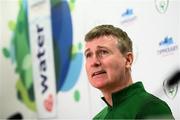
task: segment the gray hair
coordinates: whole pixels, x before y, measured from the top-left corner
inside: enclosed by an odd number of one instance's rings
[[[118,40],[118,47],[121,53],[124,54],[128,52],[132,52],[133,48],[132,50],[132,42],[130,38],[129,37],[126,32],[125,32],[121,29],[117,27],[115,27],[112,25],[100,25],[98,26],[97,26],[90,30],[85,36],[85,41],[87,42],[91,41],[95,38],[101,37],[104,36],[112,36],[117,38]]]

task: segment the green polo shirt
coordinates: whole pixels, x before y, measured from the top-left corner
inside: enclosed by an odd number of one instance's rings
[[[162,119],[174,119],[171,111],[168,105],[163,101],[151,94],[145,91],[142,82],[137,82],[118,92],[112,94],[112,96],[113,106],[111,106],[105,101],[104,96],[102,99],[106,102],[107,106],[99,113],[92,119],[155,119],[153,118]]]

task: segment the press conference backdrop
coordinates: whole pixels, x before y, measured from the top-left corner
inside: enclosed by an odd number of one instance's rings
[[[89,85],[84,66],[85,60],[83,56],[84,42],[84,35],[93,27],[100,24],[112,24],[121,28],[128,33],[134,44],[135,61],[132,67],[132,73],[134,82],[138,81],[142,81],[147,91],[152,93],[167,102],[171,108],[176,119],[180,118],[180,105],[178,101],[180,100],[179,86],[177,81],[172,87],[167,87],[168,80],[179,70],[180,61],[179,63],[180,56],[179,51],[180,39],[180,0],[122,0],[120,1],[114,0],[30,0],[0,0],[0,89],[0,118],[36,118],[79,119],[90,119],[106,105],[101,100],[102,94],[97,90]]]

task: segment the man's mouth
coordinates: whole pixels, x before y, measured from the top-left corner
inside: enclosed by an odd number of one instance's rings
[[[97,71],[92,74],[92,77],[102,74],[105,74],[107,72],[104,70],[100,70],[102,71]]]

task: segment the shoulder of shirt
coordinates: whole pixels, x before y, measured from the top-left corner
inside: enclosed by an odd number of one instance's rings
[[[103,118],[103,117],[106,113],[108,109],[107,105],[106,107],[105,107],[96,115],[95,116],[94,118],[93,116],[93,120],[94,120],[98,119]]]
[[[170,108],[166,102],[153,95],[149,93],[148,92],[146,100],[141,106],[138,112],[137,116],[140,116],[137,118],[149,118],[154,117],[158,118],[159,117],[161,118],[163,116],[169,116],[166,118],[173,118],[172,113]]]

